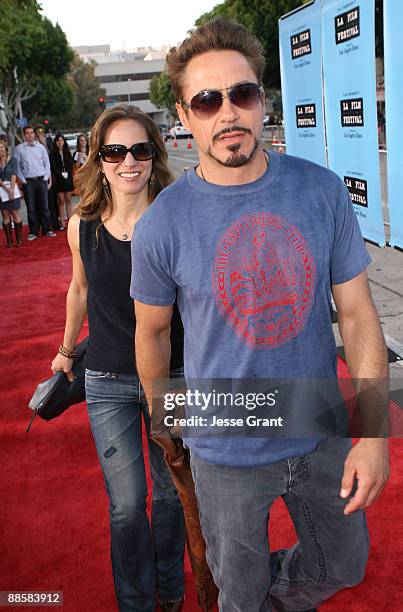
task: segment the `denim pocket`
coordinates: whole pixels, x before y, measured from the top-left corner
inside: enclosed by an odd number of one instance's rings
[[[108,372],[102,371],[98,371],[87,369],[85,371],[85,377],[89,379],[99,379],[106,378],[108,377],[110,373]]]

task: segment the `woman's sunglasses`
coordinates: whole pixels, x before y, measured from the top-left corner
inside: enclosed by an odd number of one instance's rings
[[[237,84],[231,87],[219,90],[205,90],[198,93],[191,99],[190,104],[183,101],[179,101],[184,109],[191,109],[195,116],[201,119],[206,119],[211,117],[218,112],[222,105],[225,97],[228,97],[233,104],[238,107],[245,110],[250,110],[255,107],[262,98],[263,87],[256,83],[249,82]],[[222,92],[227,92],[224,96]]]
[[[98,154],[104,162],[111,163],[118,163],[124,161],[128,153],[131,153],[135,160],[140,161],[147,161],[151,159],[155,156],[155,148],[153,142],[143,142],[141,143],[137,143],[128,148],[124,145],[117,144],[103,145],[101,147]]]

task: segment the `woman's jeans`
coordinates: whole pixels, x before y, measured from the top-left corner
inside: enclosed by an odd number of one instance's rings
[[[138,377],[134,375],[86,370],[86,397],[91,426],[110,502],[111,550],[113,576],[120,612],[154,612],[156,590],[161,601],[178,600],[184,593],[183,563],[185,534],[182,508],[164,460],[162,449],[150,439],[150,419]],[[146,512],[147,487],[142,444],[142,416],[147,430],[150,463],[153,485],[151,529]]]

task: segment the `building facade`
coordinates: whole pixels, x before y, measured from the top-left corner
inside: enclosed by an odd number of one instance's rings
[[[86,61],[96,61],[95,75],[106,92],[106,107],[111,107],[124,103],[133,104],[152,117],[157,124],[165,125],[169,123],[168,113],[166,109],[158,109],[150,100],[149,88],[152,77],[164,71],[166,50],[141,49],[131,52],[111,52],[108,45],[76,47],[75,51]]]

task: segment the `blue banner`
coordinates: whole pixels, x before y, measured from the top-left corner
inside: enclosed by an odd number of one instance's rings
[[[382,212],[377,122],[375,48],[375,13],[374,0],[322,0],[322,29],[324,92],[329,167],[337,173],[345,182],[350,192],[355,211],[364,237],[382,246],[386,245]]]
[[[318,1],[283,16],[279,21],[280,59],[285,136],[287,153],[308,159],[319,164],[326,166],[326,159],[323,112],[321,41],[321,11],[320,2]]]
[[[403,247],[403,181],[402,160],[403,126],[402,116],[403,102],[403,55],[401,51],[401,38],[403,27],[403,5],[402,0],[388,0],[384,5],[384,58],[385,80],[385,98],[387,149],[388,197],[390,229],[391,230],[390,245]]]

